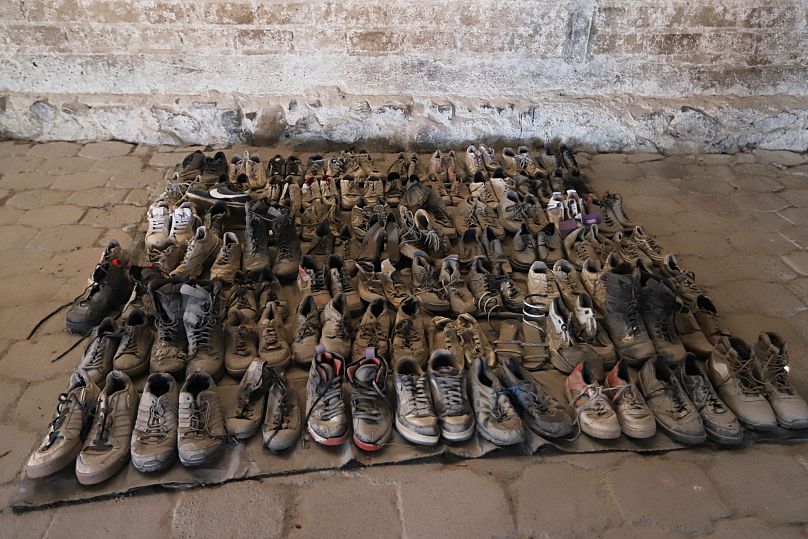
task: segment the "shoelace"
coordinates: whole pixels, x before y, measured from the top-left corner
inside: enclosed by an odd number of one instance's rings
[[[221,257],[219,260],[219,265],[229,265],[232,255],[235,250],[235,244],[229,244],[222,249],[221,253]]]
[[[629,415],[640,415],[646,413],[646,408],[640,403],[636,388],[633,383],[620,386],[616,388],[609,388],[615,390],[616,394],[615,399],[622,399],[627,405]]]
[[[429,391],[425,377],[420,377],[416,375],[411,375],[407,376],[403,376],[399,378],[405,396],[404,400],[416,411],[419,416],[432,413],[431,402],[428,395]]]
[[[763,371],[768,374],[767,378],[777,392],[785,392],[793,395],[795,391],[790,382],[788,376],[788,371],[785,369],[788,364],[788,356],[784,353],[771,355],[764,364]]]
[[[670,399],[670,403],[671,407],[669,411],[673,415],[676,420],[681,419],[691,413],[691,410],[679,386],[675,382],[671,381],[671,382],[646,395],[646,398],[650,398],[660,392],[666,394]]]
[[[263,326],[262,334],[263,350],[269,350],[275,348],[279,343],[276,326],[274,321],[270,321],[270,322]]]
[[[168,215],[161,215],[159,216],[153,216],[149,217],[148,221],[149,225],[147,233],[152,234],[150,233],[165,232],[168,230],[168,224],[170,220]]]
[[[314,410],[319,403],[323,402],[323,410],[319,415],[322,420],[327,421],[342,414],[342,398],[341,385],[344,377],[340,376],[334,376],[319,388],[317,393],[317,397],[313,403],[306,417],[306,424]]]
[[[515,412],[512,405],[510,405],[509,397],[511,393],[511,389],[502,387],[504,388],[495,389],[492,396],[492,402],[490,403],[490,415],[498,422],[503,422],[508,420],[513,416]],[[504,396],[506,399],[500,399],[500,396]]]
[[[234,335],[235,345],[235,353],[238,355],[245,356],[250,353],[247,343],[246,335],[250,333],[249,329],[243,326],[239,326],[236,330]]]
[[[531,253],[535,253],[537,251],[537,247],[534,236],[530,234],[521,234],[520,237],[522,242],[523,248],[522,250],[526,250]]]
[[[110,449],[112,446],[108,442],[109,435],[113,424],[113,418],[109,415],[107,410],[108,402],[106,398],[103,398],[98,406],[97,420],[99,424],[95,437],[90,445],[91,448],[102,451]]]
[[[248,294],[254,292],[247,285],[240,283],[234,283],[231,293],[228,299],[228,309],[243,309],[252,310],[253,308],[249,300]]]
[[[210,411],[210,406],[207,400],[204,400],[200,406],[195,402],[190,403],[188,408],[189,416],[189,424],[186,432],[181,435],[184,437],[194,437],[207,436],[218,437],[209,430]]]
[[[316,335],[317,332],[313,323],[307,318],[306,318],[304,322],[300,324],[296,337],[296,341],[299,342],[309,336]]]
[[[84,367],[96,368],[101,366],[103,358],[109,345],[109,339],[105,336],[100,336],[95,339],[91,345],[91,349],[88,351],[87,358],[84,364]]]
[[[730,362],[733,372],[738,378],[742,392],[746,394],[757,394],[761,393],[763,382],[756,377],[753,370],[755,359],[754,354],[750,354],[748,359],[743,360],[736,356],[730,355]]]
[[[332,329],[331,333],[328,337],[342,340],[350,342],[350,332],[342,318],[335,320],[333,320],[333,325],[330,325],[331,329]]]
[[[182,261],[181,265],[188,265],[194,256],[195,254],[195,249],[197,242],[196,236],[189,240],[185,254]]]
[[[383,332],[380,322],[374,320],[373,322],[360,326],[356,340],[362,342],[366,342],[371,346],[377,347],[376,345],[384,339]]]
[[[192,218],[192,212],[188,211],[178,211],[174,213],[172,219],[172,225],[170,233],[171,236],[175,236],[177,234],[181,234],[186,232],[188,228]]]
[[[662,313],[658,313],[653,325],[655,333],[663,340],[666,342],[673,342],[673,335],[671,331],[670,325],[666,317],[663,318],[664,314]]]
[[[324,267],[323,269],[315,270],[309,269],[305,270],[309,277],[312,292],[320,292],[326,289],[326,280]]]
[[[188,334],[189,350],[189,354],[193,356],[201,352],[215,353],[215,349],[212,342],[212,334],[213,328],[216,323],[213,317],[207,315],[200,320],[199,324],[191,328]]]
[[[273,437],[278,431],[288,428],[291,420],[290,413],[291,404],[287,388],[284,382],[280,378],[276,382],[281,389],[282,395],[273,413],[271,421],[269,425],[270,429],[274,432]]]
[[[378,401],[387,399],[383,390],[379,388],[375,381],[369,384],[365,384],[357,381],[353,387],[351,393],[351,401],[354,409],[353,416],[355,418],[374,423],[379,423],[382,419],[382,415],[378,408]]]
[[[341,267],[338,271],[337,287],[340,292],[353,292],[355,289],[345,267]]]
[[[654,239],[649,237],[644,238],[635,240],[638,245],[648,247],[644,249],[648,254],[652,254],[662,257],[660,256],[664,255],[664,250],[656,243]]]
[[[125,354],[138,354],[138,344],[134,334],[134,326],[127,325],[122,332],[122,339],[119,348],[118,355]]]
[[[171,409],[165,400],[162,396],[152,403],[149,410],[149,414],[144,431],[140,438],[140,441],[147,444],[155,443],[159,443],[166,439],[168,435],[167,428],[165,424],[165,414]]]
[[[66,419],[69,409],[71,400],[75,401],[80,406],[82,406],[87,410],[87,406],[84,407],[74,393],[60,393],[58,397],[58,402],[55,416],[49,426],[48,437],[46,443],[40,448],[45,451],[57,441],[61,435],[60,430]]]
[[[433,378],[438,388],[443,401],[445,410],[448,415],[458,415],[464,411],[465,383],[465,377],[461,374],[448,374],[436,373]]]
[[[608,399],[604,392],[609,390],[598,385],[588,384],[570,403],[570,407],[577,422],[577,417],[584,412],[589,411],[594,411],[596,415],[601,417],[607,415],[611,409]],[[590,399],[582,405],[578,411],[578,415],[575,414],[575,403],[584,398]]]
[[[521,221],[526,221],[531,218],[535,211],[532,205],[523,202],[521,203],[516,203],[505,209],[510,219]]]
[[[398,322],[393,329],[393,335],[401,338],[404,342],[403,344],[404,348],[410,349],[413,347],[413,343],[420,341],[420,336],[416,330],[412,321],[413,320],[405,319]]]
[[[708,407],[711,412],[719,414],[726,412],[727,408],[718,397],[712,385],[700,375],[696,380],[693,389],[693,393],[691,397],[692,402],[697,408]]]
[[[576,241],[573,245],[574,250],[577,256],[582,262],[586,260],[591,257],[591,253],[587,246],[589,246],[591,250],[595,250],[593,246],[584,241]]]
[[[632,291],[632,296],[626,307],[625,314],[627,316],[629,323],[629,332],[634,337],[640,336],[644,330],[644,324],[640,315],[636,296]]]

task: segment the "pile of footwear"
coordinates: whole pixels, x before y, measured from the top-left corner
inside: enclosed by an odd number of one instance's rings
[[[597,196],[588,189],[571,149],[549,143],[535,156],[526,146],[496,152],[483,144],[461,153],[436,151],[427,161],[401,153],[384,171],[365,150],[302,160],[278,155],[266,162],[256,155],[189,154],[167,178],[165,193],[149,207],[143,254],[128,253],[111,241],[92,275],[92,284],[67,312],[67,330],[90,336],[82,358],[58,404],[46,435],[25,468],[30,478],[45,477],[73,464],[80,483],[93,484],[109,479],[130,460],[141,473],[163,470],[178,460],[185,466],[204,466],[220,456],[228,439],[247,440],[259,431],[269,451],[293,449],[301,435],[325,446],[341,445],[350,437],[364,452],[382,449],[395,431],[415,445],[464,442],[476,433],[496,445],[520,444],[533,434],[546,438],[574,437],[581,432],[599,439],[652,437],[660,430],[679,443],[740,443],[744,427],[759,430],[808,428],[808,406],[789,383],[787,347],[780,335],[764,332],[753,347],[726,332],[713,304],[673,256],[628,217],[620,195]],[[308,368],[304,407],[287,380],[288,368]],[[240,381],[235,401],[223,407],[215,385],[226,375]],[[548,383],[553,372],[564,374],[564,393]],[[148,374],[139,395],[131,379]]]

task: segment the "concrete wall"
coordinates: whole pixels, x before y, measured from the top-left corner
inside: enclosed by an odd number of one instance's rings
[[[808,146],[808,2],[804,0],[659,0],[516,0],[459,1],[453,0],[351,0],[339,1],[183,0],[0,0],[0,135],[38,139],[107,139],[172,144],[294,141],[347,143],[360,140],[369,145],[424,147],[473,140],[512,141],[559,136],[598,150],[731,151],[750,146],[804,151]]]

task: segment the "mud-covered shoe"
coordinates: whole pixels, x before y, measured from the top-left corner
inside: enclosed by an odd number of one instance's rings
[[[412,294],[408,287],[398,282],[395,276],[396,271],[389,259],[382,261],[379,274],[377,274],[381,283],[385,298],[396,308],[400,306],[402,302],[411,296]]]
[[[622,361],[618,361],[606,377],[605,386],[609,392],[609,396],[619,421],[622,432],[628,437],[641,439],[653,437],[656,432],[656,425],[655,418],[633,380],[631,378],[627,364]]]
[[[374,348],[380,357],[389,357],[389,343],[391,323],[390,314],[385,300],[380,298],[371,301],[362,318],[352,346],[352,353],[351,357],[357,360],[363,357],[367,348]]]
[[[342,394],[342,384],[345,378],[346,365],[344,359],[323,349],[318,347],[310,368],[307,384],[306,425],[309,435],[318,443],[328,446],[342,445],[347,440],[349,433],[349,421],[345,404]]]
[[[688,354],[676,369],[675,373],[682,387],[701,416],[702,422],[708,437],[718,443],[728,445],[739,444],[743,439],[743,430],[740,423],[734,414],[719,397],[712,385],[701,362],[692,354]]]
[[[365,181],[361,178],[357,178],[347,173],[340,181],[340,198],[341,208],[344,210],[350,210],[355,206],[359,199],[363,197],[365,193]]]
[[[82,447],[82,438],[93,418],[100,390],[90,377],[80,372],[74,372],[70,377],[69,385],[65,391],[59,394],[57,407],[43,439],[30,456],[26,464],[25,473],[30,479],[39,479],[53,474],[74,462]]]
[[[469,390],[474,408],[477,430],[480,435],[492,443],[502,446],[518,444],[524,441],[525,437],[524,426],[521,419],[509,397],[508,389],[503,387],[498,378],[489,368],[485,358],[475,357],[472,362],[469,374]]]
[[[166,373],[152,373],[148,378],[140,398],[137,415],[131,438],[131,462],[138,471],[148,473],[165,469],[173,464],[177,456],[179,388],[173,377]]]
[[[548,304],[555,298],[559,296],[559,292],[555,282],[553,271],[542,261],[536,261],[530,267],[527,274],[527,290],[529,295],[534,296],[534,301],[542,297],[542,303]]]
[[[594,438],[603,439],[615,439],[620,437],[621,429],[618,417],[602,387],[595,378],[587,361],[582,361],[567,378],[565,386],[568,400],[581,431]]]
[[[439,277],[440,284],[446,292],[448,296],[450,309],[454,314],[475,313],[477,309],[474,298],[467,286],[460,270],[460,264],[457,255],[451,255],[444,258]]]
[[[196,207],[192,202],[184,202],[174,209],[171,218],[171,228],[169,232],[169,237],[175,240],[178,245],[184,245],[193,237],[196,227],[201,224],[201,220],[197,214]]]
[[[79,482],[84,485],[98,484],[114,476],[129,461],[131,437],[137,413],[138,393],[128,376],[118,371],[112,371],[107,375],[105,385],[98,398],[92,423],[88,436],[76,460],[76,476]]]
[[[111,318],[105,318],[92,332],[89,343],[85,348],[82,358],[76,370],[94,382],[98,387],[103,387],[108,375],[113,367],[113,360],[120,344],[121,336],[115,321]]]
[[[247,278],[242,273],[236,276],[235,282],[230,287],[225,301],[226,311],[228,314],[233,311],[238,311],[244,321],[255,322],[260,314],[257,301],[255,285],[253,281]]]
[[[149,285],[149,292],[155,312],[154,322],[157,329],[157,337],[154,341],[150,357],[149,371],[176,374],[182,373],[187,362],[186,341],[185,329],[183,322],[183,308],[181,291],[182,283],[164,279],[152,281]]]
[[[502,299],[498,285],[492,271],[491,264],[487,258],[481,256],[474,259],[467,277],[467,285],[475,300],[478,311],[484,312],[488,312],[497,307],[502,305]]]
[[[298,307],[296,315],[295,335],[291,346],[292,356],[296,363],[304,365],[308,365],[312,360],[315,355],[315,350],[319,343],[321,334],[321,326],[320,315],[315,302],[312,296],[305,296]]]
[[[179,405],[178,440],[177,448],[180,463],[187,467],[206,465],[218,458],[225,446],[226,434],[221,406],[215,387],[214,379],[204,372],[194,372],[187,376],[180,392]]]
[[[672,292],[657,280],[653,278],[649,278],[639,292],[639,305],[640,313],[656,350],[657,355],[662,357],[671,365],[677,364],[683,360],[686,354],[685,349],[676,331],[673,320],[676,308],[676,301]]]
[[[334,353],[344,358],[349,357],[351,352],[350,324],[350,314],[346,298],[342,294],[338,294],[326,305],[321,314],[321,321],[322,329],[320,339],[320,345],[324,347],[327,351]]]
[[[380,272],[376,272],[373,263],[367,262],[357,262],[357,268],[358,272],[357,279],[358,285],[357,287],[360,298],[369,303],[381,299],[385,299],[385,293]]]
[[[164,241],[157,243],[150,247],[147,252],[147,258],[149,263],[153,264],[160,269],[163,273],[167,274],[177,267],[184,257],[185,251],[185,246],[179,246],[173,238],[169,238]]]
[[[211,279],[219,279],[228,282],[232,282],[236,274],[241,268],[242,248],[235,233],[231,232],[226,232],[223,237],[222,247],[216,257],[210,271]]]
[[[526,205],[520,198],[517,192],[513,191],[509,191],[499,200],[499,217],[502,227],[510,233],[515,234],[519,232],[523,224],[527,225],[528,217],[528,210]]]
[[[281,315],[285,318],[288,316],[289,312],[287,301],[281,297],[282,286],[270,268],[266,268],[261,274],[256,289],[258,311],[263,312],[267,304],[271,301],[275,302]]]
[[[225,419],[225,428],[228,434],[238,439],[247,439],[256,433],[263,419],[267,393],[274,374],[272,368],[262,358],[255,358],[249,365],[239,385],[236,397],[236,405]]]
[[[631,240],[635,242],[641,251],[647,255],[653,262],[659,264],[663,263],[666,253],[664,249],[649,235],[645,233],[641,226],[635,226],[631,234]]]
[[[240,310],[230,310],[224,323],[224,366],[230,376],[239,380],[245,373],[251,362],[258,354],[258,344],[259,340],[254,321],[250,318],[245,317]]]
[[[296,444],[300,436],[302,421],[301,413],[296,394],[289,390],[285,375],[282,371],[273,369],[270,378],[270,384],[267,393],[266,409],[262,426],[262,438],[265,447],[273,452],[285,451]]]
[[[677,334],[681,340],[683,345],[688,352],[693,353],[700,358],[704,359],[710,355],[713,347],[707,339],[692,312],[688,306],[679,302],[677,298],[676,309],[674,315],[674,326]]]
[[[488,174],[487,170],[483,162],[481,154],[475,146],[471,145],[467,147],[465,154],[465,163],[468,177],[474,177],[475,175],[479,175],[483,178],[487,178]]]
[[[713,346],[719,342],[722,337],[730,337],[731,335],[724,325],[712,301],[706,295],[699,295],[696,300],[691,306],[692,312],[699,326],[707,339]]]
[[[382,448],[392,435],[394,410],[388,396],[387,375],[389,368],[385,360],[376,356],[372,349],[368,349],[364,358],[347,366],[346,374],[351,386],[351,414],[353,426],[353,439],[356,446],[365,451],[376,451]]]
[[[74,301],[68,310],[66,316],[66,327],[69,332],[78,333],[83,335],[88,333],[106,317],[121,309],[132,294],[133,285],[129,278],[125,261],[120,258],[123,254],[119,247],[117,242],[113,240],[108,246],[101,261],[96,267],[92,276],[92,282],[84,295]]]
[[[220,378],[224,372],[224,340],[222,334],[220,299],[221,284],[217,281],[207,285],[186,283],[182,285],[181,290],[184,314],[183,321],[188,342],[188,357],[187,372],[203,371],[214,378]]]
[[[272,265],[273,273],[280,279],[288,280],[297,274],[301,257],[300,242],[295,227],[293,218],[286,213],[276,217],[272,222],[273,237],[275,238],[277,246],[277,253]]]
[[[413,255],[411,268],[414,294],[426,309],[433,312],[444,312],[450,309],[449,299],[447,291],[440,282],[439,277],[439,270],[431,265],[427,260],[425,253],[415,251]]]
[[[281,369],[289,365],[291,358],[291,349],[287,341],[285,331],[284,318],[277,303],[273,301],[268,301],[265,306],[258,327],[259,342],[258,347],[258,355],[271,367]]]
[[[509,255],[509,260],[513,269],[522,272],[527,272],[537,259],[537,247],[535,237],[530,232],[526,223],[522,223],[521,227],[516,233],[513,239],[511,255]]]
[[[695,273],[682,269],[676,258],[673,254],[667,254],[658,266],[660,274],[665,281],[676,290],[676,292],[686,303],[691,304],[696,302],[698,297],[703,294],[702,289],[695,284]]]
[[[329,278],[330,291],[333,298],[342,293],[352,316],[358,316],[365,309],[361,298],[354,286],[346,265],[340,256],[332,254],[327,257],[326,268]]]
[[[323,309],[331,299],[331,295],[328,286],[326,269],[324,265],[317,265],[314,259],[305,255],[300,262],[297,284],[298,290],[302,296],[312,296],[319,310]]]
[[[402,215],[403,229],[400,242],[400,253],[410,258],[418,251],[424,251],[433,261],[450,254],[451,246],[447,237],[439,232],[436,228],[431,215],[423,209],[419,209],[413,215],[405,211]]]
[[[564,240],[564,247],[567,254],[567,258],[576,268],[580,270],[587,259],[595,259],[600,260],[599,254],[595,245],[587,240],[588,228],[579,228],[567,236]]]
[[[153,331],[145,313],[136,309],[131,312],[126,321],[121,334],[121,339],[113,360],[113,369],[121,371],[132,378],[145,372],[148,368],[154,337]]]
[[[447,349],[435,349],[429,359],[427,373],[432,396],[434,410],[437,416],[441,434],[444,439],[451,442],[459,442],[467,440],[473,435],[475,428],[474,416],[467,388],[465,363],[462,357]]]
[[[401,302],[397,312],[391,340],[392,352],[392,363],[395,368],[399,359],[408,356],[412,357],[421,365],[425,365],[428,358],[427,343],[423,323],[420,314],[420,301],[414,297],[410,297]]]
[[[221,245],[221,239],[217,234],[203,226],[197,228],[193,238],[189,241],[184,259],[170,274],[173,277],[179,277],[188,278],[199,277],[203,272],[208,264],[213,262]]]
[[[400,435],[412,443],[431,446],[437,444],[441,435],[438,419],[433,408],[432,397],[427,376],[420,364],[410,357],[403,357],[399,361],[394,374],[394,383],[396,394],[396,405],[395,426]]]
[[[334,238],[334,244],[333,253],[341,258],[349,275],[356,275],[357,271],[357,256],[362,247],[361,242],[356,239],[349,225],[344,225],[339,235]]]
[[[512,312],[521,312],[525,301],[525,294],[512,278],[509,272],[504,271],[500,271],[500,274],[495,277],[503,303],[505,308]]]
[[[334,237],[331,233],[328,223],[324,221],[317,227],[313,240],[307,243],[302,250],[302,254],[311,258],[319,265],[324,265],[333,251]]]
[[[757,367],[763,384],[764,392],[777,418],[778,425],[787,429],[801,429],[808,428],[808,403],[796,392],[789,379],[789,362],[788,353],[785,341],[779,334],[772,332],[761,332],[755,345],[754,353],[758,363]]]
[[[568,411],[556,398],[551,395],[543,385],[526,370],[522,366],[520,358],[510,358],[502,362],[498,373],[500,382],[508,391],[515,406],[521,417],[524,426],[542,436],[549,438],[556,438],[566,436],[573,432],[573,420]]]
[[[544,169],[539,164],[531,155],[527,146],[519,146],[515,156],[519,169],[525,172],[529,177],[533,177],[541,173],[544,173]]]
[[[149,208],[147,212],[147,217],[148,227],[145,238],[145,245],[147,250],[151,248],[156,244],[164,242],[168,237],[170,230],[172,212],[169,204],[163,200],[156,200]]]
[[[699,412],[690,400],[674,374],[663,357],[656,357],[645,362],[639,373],[639,386],[649,407],[653,412],[658,424],[663,431],[675,441],[689,445],[703,443],[706,439],[706,433]]]
[[[537,251],[538,259],[543,261],[548,264],[552,264],[559,260],[564,258],[563,244],[559,233],[554,224],[550,223],[540,230],[537,234]]]
[[[593,353],[591,347],[578,339],[578,326],[573,314],[566,308],[560,298],[555,298],[550,302],[545,327],[547,343],[550,353],[550,359],[553,366],[561,372],[569,374],[583,361],[588,360],[596,375],[604,372],[601,358]]]
[[[478,257],[486,257],[482,243],[480,242],[478,229],[470,228],[463,234],[459,244],[460,264],[463,269],[469,269],[474,260]]]

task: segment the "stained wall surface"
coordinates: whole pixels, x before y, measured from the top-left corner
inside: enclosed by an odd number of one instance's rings
[[[480,140],[512,142],[559,136],[595,150],[694,151],[733,152],[749,146],[804,151],[808,143],[808,0],[718,0],[649,2],[645,0],[491,0],[484,2],[445,0],[366,0],[277,2],[254,0],[0,0],[0,136],[41,140],[111,139],[162,144],[272,143],[285,138],[306,144],[330,142],[418,148]]]

